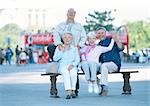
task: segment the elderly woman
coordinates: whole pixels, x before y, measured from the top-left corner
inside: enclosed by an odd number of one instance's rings
[[[113,39],[108,47],[98,46],[95,44],[96,39],[96,35],[95,32],[89,32],[87,36],[88,37],[87,40],[87,44],[88,42],[87,46],[83,47],[81,50],[81,55],[80,53],[82,61],[81,64],[82,68],[85,73],[85,77],[88,82],[89,86],[88,89],[89,93],[92,93],[93,92],[93,88],[94,88],[94,92],[97,93],[99,93],[99,89],[97,83],[97,76],[96,78],[97,71],[100,67],[99,62],[99,57],[102,53],[107,52],[111,50],[114,44],[114,43]]]
[[[64,78],[64,80],[65,90],[67,91],[67,95],[66,99],[70,99],[71,97],[74,98],[76,97],[75,93],[77,78],[77,66],[80,61],[80,57],[79,55],[78,48],[72,45],[71,45],[73,37],[71,33],[65,33],[63,37],[64,45],[58,46],[55,51],[53,59],[55,60],[53,61],[58,61],[59,63],[59,70],[62,74]]]

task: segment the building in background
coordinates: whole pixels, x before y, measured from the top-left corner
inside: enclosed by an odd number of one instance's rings
[[[39,9],[33,8],[35,9],[23,8],[2,8],[4,9],[0,9],[0,20],[4,20],[2,21],[0,21],[0,27],[1,27],[9,23],[15,23],[19,25],[22,29],[31,29],[33,28],[38,29],[50,27],[52,26],[50,22],[52,21],[50,21],[51,17],[50,19],[51,15],[50,17],[51,14],[48,12],[50,12],[49,10],[51,9]]]

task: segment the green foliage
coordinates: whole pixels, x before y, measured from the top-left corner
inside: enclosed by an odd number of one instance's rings
[[[149,44],[150,38],[150,23],[149,23],[142,21],[137,21],[135,22],[128,22],[127,24],[129,35],[129,45],[130,49],[134,50],[146,48],[150,47],[150,42]]]
[[[127,26],[129,38],[129,48],[132,50],[134,50],[146,48],[150,48],[150,42],[149,44],[150,38],[150,22],[142,21],[137,21],[133,22],[127,22]],[[102,12],[94,11],[93,13],[89,13],[88,16],[87,18],[86,16],[86,25],[84,25],[84,27],[87,33],[90,31],[96,30],[99,27],[104,27],[109,31],[114,28],[113,24],[112,23],[115,18],[112,18],[111,15],[112,12],[110,11],[106,11]]]
[[[11,23],[9,24],[7,24],[0,29],[0,47],[6,48],[8,46],[12,47],[10,48],[15,48],[15,47],[19,42],[19,37],[21,30],[21,29],[17,24]],[[8,40],[9,38],[10,42],[8,44]]]
[[[87,18],[86,16],[86,25],[84,25],[84,27],[86,31],[87,32],[95,30],[99,27],[105,27],[108,31],[112,29],[113,28],[113,24],[112,23],[115,18],[112,18],[111,15],[112,12],[111,11],[107,11],[103,12],[94,11],[94,13],[93,14],[89,13],[88,16]]]

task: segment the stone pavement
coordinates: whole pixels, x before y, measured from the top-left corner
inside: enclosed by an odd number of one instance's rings
[[[84,78],[84,76],[80,76],[80,89],[78,98],[67,100],[65,99],[66,95],[63,84],[62,77],[58,77],[57,85],[58,91],[60,98],[51,98],[49,94],[49,88],[50,86],[49,81],[49,77],[47,76],[40,76],[40,74],[44,72],[43,67],[43,65],[41,69],[38,65],[37,68],[32,68],[32,66],[28,66],[29,68],[33,70],[24,70],[18,71],[16,70],[17,68],[12,72],[3,72],[2,67],[0,67],[0,106],[150,106],[150,79],[149,77],[150,73],[150,69],[149,65],[138,65],[134,67],[132,67],[133,65],[128,64],[124,64],[123,67],[128,69],[139,70],[139,73],[137,73],[131,74],[131,79],[132,95],[122,95],[122,90],[123,82],[122,75],[120,74],[110,75],[109,78],[110,83],[109,84],[109,93],[107,97],[102,97],[98,95],[93,93],[93,94],[88,93],[87,87],[88,87],[86,82]]]
[[[150,100],[149,96],[150,96],[149,91],[150,93],[149,86],[149,82],[147,81],[137,81],[131,83],[132,87],[132,95],[122,95],[122,83],[120,82],[114,82],[110,83],[109,94],[107,97],[101,97],[96,94],[92,94],[88,93],[87,88],[87,84],[83,82],[80,83],[80,89],[78,98],[67,100],[65,99],[66,95],[66,94],[64,91],[64,87],[62,83],[58,83],[57,85],[60,98],[50,98],[49,95],[49,84],[1,84],[0,87],[0,106],[150,106],[149,102]]]

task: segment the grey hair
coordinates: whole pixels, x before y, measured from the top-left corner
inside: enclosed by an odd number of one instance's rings
[[[104,30],[106,33],[107,31],[105,27],[99,27],[95,30],[97,31],[100,30]]]

